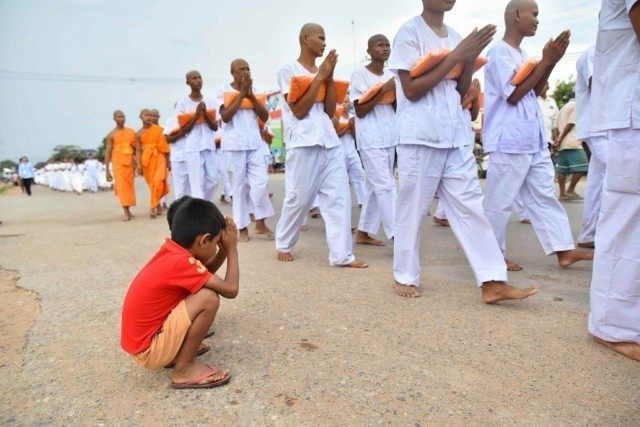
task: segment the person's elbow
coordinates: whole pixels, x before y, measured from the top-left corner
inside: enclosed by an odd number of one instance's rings
[[[222,295],[227,299],[235,299],[237,296],[239,292],[239,284],[237,283],[229,287],[230,288],[224,291],[226,292]]]

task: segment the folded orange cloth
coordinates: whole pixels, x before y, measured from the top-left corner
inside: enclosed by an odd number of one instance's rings
[[[511,81],[511,84],[516,86],[522,83],[531,73],[537,65],[539,61],[532,59],[528,59],[530,60],[525,61],[521,68],[517,71]]]
[[[457,63],[446,76],[445,79],[451,79],[455,80],[459,78],[462,72],[464,67],[463,63]],[[473,72],[476,72],[488,63],[488,58],[484,57],[479,57],[475,60]]]
[[[195,111],[191,113],[187,113],[178,115],[179,126],[182,127],[186,126],[189,122],[195,115]],[[211,119],[215,121],[216,117],[216,109],[209,109],[205,111]],[[206,118],[202,115],[196,120],[196,124],[204,123]]]
[[[379,82],[371,88],[358,100],[359,104],[363,104],[369,101],[378,94],[378,93],[382,88],[386,82]],[[395,91],[385,93],[379,103],[380,104],[390,104],[396,101]]]
[[[291,81],[290,88],[287,98],[287,102],[296,102],[304,95],[309,88],[314,77],[306,76],[294,76]],[[339,104],[343,103],[349,87],[349,82],[341,80],[334,80],[334,85],[336,93],[336,102]],[[326,94],[326,84],[324,81],[316,97],[316,102],[323,102]]]
[[[413,68],[410,73],[410,76],[414,78],[424,74],[429,71],[436,67],[451,51],[450,49],[438,49],[430,52],[421,59]]]
[[[228,108],[238,96],[239,92],[224,92],[224,104],[225,108]],[[253,109],[254,107],[253,102],[249,98],[245,97],[242,101],[239,108],[242,109]],[[266,94],[255,94],[256,99],[261,105],[266,106],[267,102],[267,98]]]

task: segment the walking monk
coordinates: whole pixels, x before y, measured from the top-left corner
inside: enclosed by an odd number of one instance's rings
[[[132,217],[130,207],[136,205],[134,185],[135,170],[134,169],[134,155],[136,144],[136,135],[134,129],[124,127],[126,118],[122,111],[118,110],[113,113],[113,118],[116,123],[116,127],[107,135],[105,158],[106,176],[108,182],[115,181],[114,190],[124,211],[125,216],[124,221],[129,221]],[[113,177],[111,174],[109,166],[110,161],[113,163]]]
[[[154,116],[151,110],[145,109],[141,111],[140,117],[143,123],[143,127],[136,133],[136,155],[138,167],[138,175],[143,174],[150,190],[150,217],[154,218],[162,213],[161,199],[170,191],[167,181],[168,175],[167,165],[168,161],[169,146],[163,133],[163,128],[154,123]]]

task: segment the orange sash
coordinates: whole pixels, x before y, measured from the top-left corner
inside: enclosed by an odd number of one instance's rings
[[[511,81],[512,85],[516,86],[522,83],[531,73],[537,65],[539,61],[532,59],[528,59],[530,60],[525,61],[521,68],[517,71]]]
[[[379,82],[369,89],[359,100],[359,104],[363,104],[369,101],[379,93],[385,83],[383,82]],[[379,103],[380,104],[390,104],[396,101],[396,95],[394,90],[393,92],[389,92],[385,93]]]
[[[239,92],[224,92],[224,105],[226,109],[232,104],[239,94]],[[239,108],[242,109],[254,109],[254,104],[249,98],[245,97],[242,101]],[[266,94],[255,94],[256,99],[261,105],[266,106],[267,102],[267,98]]]
[[[195,115],[195,111],[190,113],[186,113],[178,115],[178,122],[180,127],[186,126],[189,122]],[[216,109],[207,109],[206,111],[207,115],[212,119],[210,120],[216,120]],[[196,121],[195,123],[200,124],[205,122],[205,118],[202,114]]]

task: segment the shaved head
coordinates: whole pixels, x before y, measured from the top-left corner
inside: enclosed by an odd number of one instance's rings
[[[121,110],[117,110],[113,112],[113,117],[116,117],[118,115],[124,115],[124,114]]]
[[[144,114],[151,114],[151,110],[147,109],[142,109],[140,113],[141,117]]]
[[[324,33],[324,30],[322,26],[318,24],[312,23],[308,23],[304,24],[300,31],[299,37],[299,41],[301,45],[302,44],[304,39],[304,36],[313,36],[319,34]]]
[[[192,75],[199,74],[197,75],[201,74],[199,72],[195,70],[190,70],[192,71],[187,72],[185,76],[187,81]]]
[[[532,6],[537,6],[536,0],[510,0],[506,7],[505,12],[504,19],[507,26],[511,25],[514,19],[515,12],[518,10],[522,10],[528,8]]]
[[[231,71],[233,74],[234,69],[238,67],[247,66],[248,68],[248,63],[246,60],[239,58],[232,61],[231,64],[230,69],[231,67]]]
[[[369,38],[368,43],[368,48],[371,49],[377,41],[388,41],[388,38],[385,36],[381,34],[376,34]]]
[[[151,109],[150,111],[152,114],[159,115],[159,111],[156,109]]]

